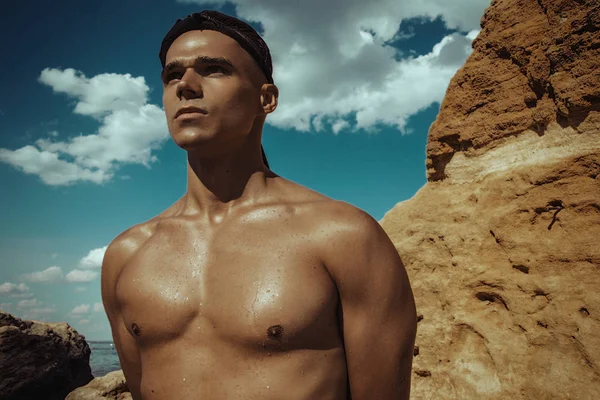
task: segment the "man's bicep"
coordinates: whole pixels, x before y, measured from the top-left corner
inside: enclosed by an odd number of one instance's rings
[[[127,384],[134,400],[141,399],[140,391],[140,387],[142,375],[140,354],[135,340],[128,331],[125,326],[120,315],[115,314],[112,319],[111,323],[112,335],[114,343]]]
[[[369,398],[408,399],[414,340],[416,333],[416,311],[412,292],[406,271],[395,248],[378,223],[368,216],[357,215],[355,228],[341,233],[334,246],[329,245],[328,256],[328,267],[337,285],[341,303],[344,340],[352,400],[360,400]]]
[[[134,400],[140,399],[141,365],[139,350],[136,342],[127,329],[124,323],[117,297],[116,289],[118,280],[129,251],[116,238],[108,247],[103,260],[102,266],[101,287],[102,299],[105,311],[110,324],[114,345],[116,350],[130,391]]]
[[[351,392],[353,400],[380,398],[399,400],[409,399],[412,363],[416,330],[416,314],[411,296],[392,297],[383,292],[378,296],[367,296],[358,302],[342,300],[344,341]]]

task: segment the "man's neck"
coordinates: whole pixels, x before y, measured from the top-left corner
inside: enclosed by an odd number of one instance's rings
[[[187,191],[183,198],[183,203],[179,213],[186,215],[196,215],[211,222],[219,222],[237,206],[257,202],[267,194],[267,178],[275,176],[263,163],[261,153],[255,149],[239,149],[238,151],[215,158],[204,158],[188,151],[187,178]]]

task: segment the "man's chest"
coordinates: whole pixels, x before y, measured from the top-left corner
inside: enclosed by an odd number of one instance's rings
[[[158,231],[130,261],[124,269],[117,284],[117,295],[125,325],[141,346],[150,345],[180,338],[191,344],[203,345],[214,340],[227,341],[237,345],[273,350],[312,346],[317,340],[315,333],[334,334],[338,296],[335,286],[320,260],[314,245],[302,235],[294,235],[285,230],[260,230],[250,231],[242,229],[231,230],[209,237],[200,232],[168,230]]]

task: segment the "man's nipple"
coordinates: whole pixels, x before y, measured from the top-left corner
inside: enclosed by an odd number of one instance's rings
[[[131,329],[136,336],[140,336],[141,334],[141,329],[136,323],[132,323],[131,325]]]
[[[283,327],[280,325],[272,325],[274,326],[270,326],[267,330],[267,337],[274,339],[277,339],[281,337],[283,333]]]

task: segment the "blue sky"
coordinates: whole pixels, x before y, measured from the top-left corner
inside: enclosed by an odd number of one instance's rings
[[[278,174],[331,197],[351,203],[379,219],[397,203],[411,197],[425,182],[425,149],[428,128],[435,118],[449,80],[469,55],[471,41],[478,33],[479,21],[490,1],[479,0],[402,2],[382,0],[347,5],[343,0],[334,0],[323,6],[322,1],[306,0],[301,10],[285,0],[277,3],[245,0],[229,2],[109,0],[102,2],[10,2],[0,17],[0,40],[5,60],[0,66],[0,177],[1,183],[0,308],[23,318],[51,321],[66,321],[91,340],[110,340],[110,330],[101,305],[99,272],[104,249],[117,234],[158,214],[184,194],[186,187],[186,153],[169,140],[161,102],[159,47],[163,36],[176,20],[203,9],[216,9],[248,21],[264,36],[274,59],[274,79],[280,90],[280,107],[267,118],[262,141],[272,169]]]

